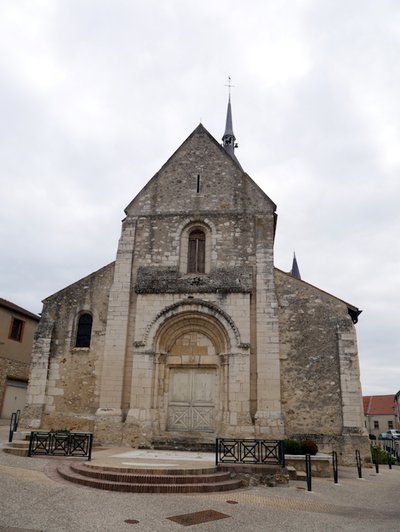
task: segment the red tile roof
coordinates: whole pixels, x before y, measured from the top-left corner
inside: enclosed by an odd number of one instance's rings
[[[394,395],[377,395],[375,396],[363,396],[364,414],[367,415],[390,415],[394,414]]]

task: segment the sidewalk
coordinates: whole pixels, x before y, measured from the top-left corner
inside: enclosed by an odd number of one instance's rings
[[[46,474],[54,465],[53,459],[31,458],[22,458],[4,453],[0,449],[0,530],[65,531],[123,531],[132,529],[149,532],[182,530],[182,525],[168,518],[199,511],[197,524],[193,524],[190,529],[201,531],[255,532],[260,531],[288,532],[295,531],[375,531],[400,530],[399,494],[400,490],[400,469],[397,465],[390,471],[387,466],[381,466],[379,475],[372,469],[363,468],[364,479],[358,480],[356,468],[339,468],[339,484],[335,485],[331,479],[313,479],[312,492],[307,492],[305,482],[290,482],[288,487],[270,488],[259,486],[230,492],[199,495],[145,495],[108,492],[71,484]],[[120,463],[122,467],[131,467],[132,462],[167,464],[201,464],[202,468],[211,456],[198,457],[196,453],[172,453],[168,451],[154,451],[150,452],[119,448],[94,452],[93,460],[99,463]],[[8,435],[8,427],[0,427],[0,443],[6,442]],[[220,516],[220,520],[205,522],[200,520]]]

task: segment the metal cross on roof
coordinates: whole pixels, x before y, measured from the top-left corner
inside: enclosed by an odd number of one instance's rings
[[[232,77],[228,76],[228,84],[225,84],[225,87],[226,85],[229,89],[229,96],[230,98],[231,91],[231,87],[235,87],[231,82],[231,78]]]

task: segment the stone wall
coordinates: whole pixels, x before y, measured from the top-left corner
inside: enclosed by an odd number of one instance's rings
[[[365,432],[361,404],[361,391],[355,330],[346,303],[318,289],[279,270],[275,270],[276,287],[279,307],[280,351],[281,365],[282,405],[286,437],[316,440],[321,450],[325,452],[336,450],[342,463],[346,457],[352,460],[353,451],[358,448],[368,455],[368,443]],[[343,342],[348,342],[344,353]]]
[[[21,421],[30,428],[88,430],[93,428],[94,415],[98,405],[98,392],[99,357],[103,350],[109,292],[114,270],[114,263],[107,266],[48,298],[44,302],[42,316],[33,350],[30,381],[28,389],[28,404]],[[78,317],[83,312],[90,312],[93,317],[93,323],[90,348],[75,348],[75,340]]]
[[[276,283],[279,306],[280,352],[282,368],[282,401],[287,435],[303,433],[341,434],[343,424],[339,358],[338,353],[338,327],[352,328],[353,326],[344,303],[321,291],[276,269]]]
[[[238,166],[201,124],[196,129],[171,157],[126,209],[127,215],[145,215],[157,213],[162,215],[166,215],[177,212],[194,214],[204,212],[224,212],[234,211],[242,213],[255,212],[266,212],[267,205],[275,211],[275,205],[266,195]]]
[[[273,268],[275,205],[200,125],[127,207],[115,262],[46,299],[33,356],[26,417],[32,427],[83,430],[94,429],[96,440],[116,444],[149,445],[154,437],[173,437],[165,428],[178,426],[168,420],[168,389],[183,369],[196,380],[199,368],[215,376],[215,433],[224,436],[272,438],[317,434],[324,447],[335,441],[346,454],[358,437],[362,439],[362,416],[356,334],[345,302]],[[193,228],[200,229],[205,237],[204,273],[188,273],[188,239]],[[89,349],[74,347],[78,316],[89,311],[93,317],[92,343]],[[181,438],[203,440],[216,437],[209,422],[207,434],[184,427]]]

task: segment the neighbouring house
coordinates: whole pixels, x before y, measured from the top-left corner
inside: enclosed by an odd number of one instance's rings
[[[10,419],[12,412],[23,409],[25,405],[27,388],[30,368],[32,347],[35,333],[40,317],[17,305],[0,297],[0,418]]]
[[[34,349],[27,405],[23,418],[26,428],[64,428],[93,431],[97,443],[139,446],[193,446],[214,443],[216,437],[273,439],[294,438],[316,440],[321,450],[336,450],[342,462],[353,461],[355,448],[368,455],[368,440],[364,425],[355,323],[361,311],[356,307],[302,280],[296,258],[289,274],[274,267],[274,245],[277,223],[276,205],[244,171],[235,154],[236,143],[233,126],[230,100],[221,146],[201,123],[131,202],[127,205],[115,261],[45,299]]]
[[[396,394],[394,399],[395,409],[395,418],[396,428],[400,429],[400,389]]]
[[[363,397],[365,424],[369,434],[378,437],[380,433],[385,432],[390,429],[399,429],[398,406],[396,407],[396,398],[398,395],[386,395],[364,396]]]

